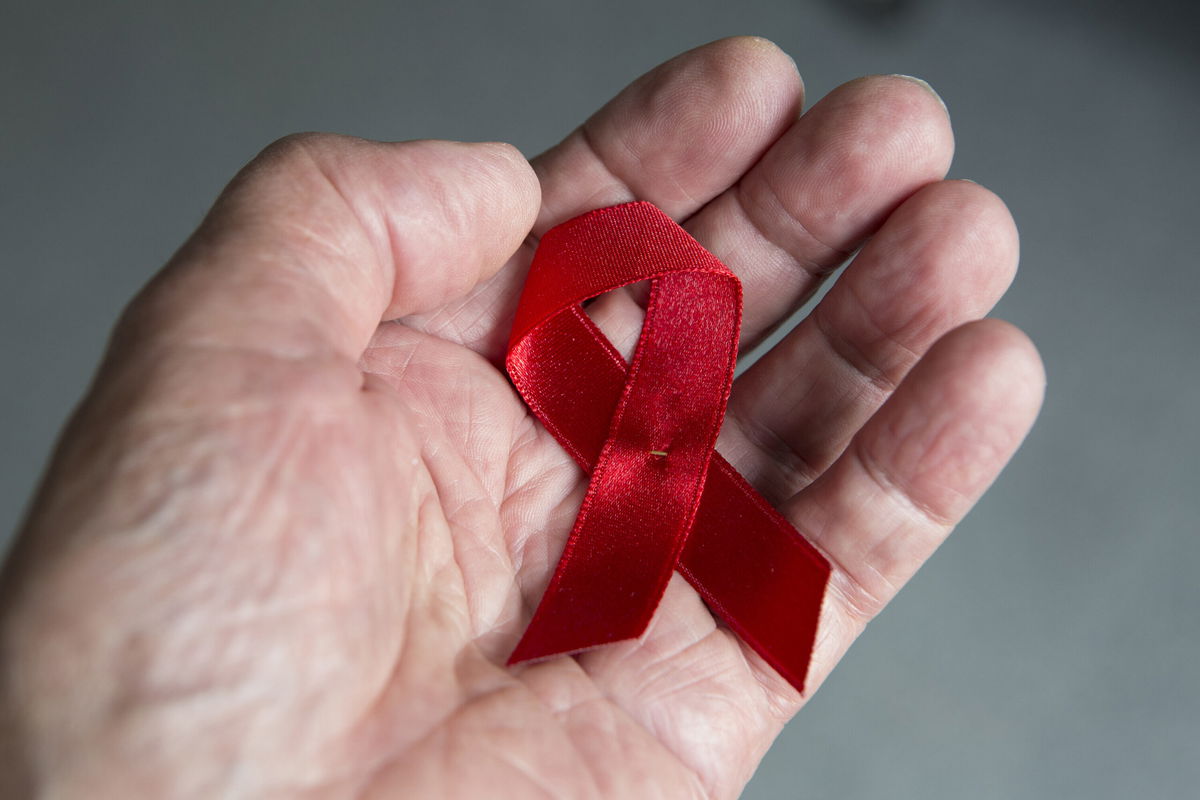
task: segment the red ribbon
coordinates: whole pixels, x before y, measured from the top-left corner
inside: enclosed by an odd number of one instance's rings
[[[573,652],[642,635],[676,569],[728,625],[797,689],[803,689],[830,567],[825,559],[714,450],[733,378],[741,315],[741,283],[721,262],[651,203],[639,202],[595,210],[554,227],[540,241],[517,310],[506,359],[508,373],[527,405],[591,478],[588,490],[555,572],[529,626],[508,663]],[[583,311],[584,300],[648,278],[651,287],[642,332],[629,365]]]

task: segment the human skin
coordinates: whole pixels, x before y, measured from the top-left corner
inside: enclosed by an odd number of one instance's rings
[[[1034,347],[1015,327],[983,318],[1014,277],[1018,247],[1012,218],[997,196],[971,182],[943,180],[954,146],[944,106],[926,85],[900,77],[867,77],[841,86],[801,116],[802,84],[791,59],[763,39],[730,38],[687,52],[641,78],[531,166],[509,145],[436,142],[379,143],[324,135],[289,137],[268,148],[234,179],[196,233],[124,312],[94,383],[64,434],[3,573],[0,602],[0,796],[61,798],[728,797],[737,796],[773,740],[860,633],[967,512],[1014,452],[1037,415],[1045,379]],[[635,199],[656,202],[744,281],[743,351],[767,334],[857,247],[862,251],[812,314],[736,382],[718,448],[833,564],[805,698],[709,613],[692,588],[676,575],[643,638],[513,669],[505,664],[555,566],[587,478],[527,411],[500,369],[511,316],[539,234],[582,211]],[[639,294],[617,291],[588,307],[610,338],[628,353],[640,327]]]

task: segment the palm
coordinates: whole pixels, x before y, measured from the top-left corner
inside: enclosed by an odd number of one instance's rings
[[[532,184],[510,158],[430,142],[385,147],[308,138],[289,145],[238,182],[125,328],[167,320],[184,347],[173,369],[129,374],[149,412],[135,434],[109,433],[110,451],[68,438],[30,521],[22,562],[31,576],[55,563],[76,596],[94,581],[93,622],[123,617],[132,640],[155,643],[130,666],[122,649],[112,666],[124,693],[148,707],[103,747],[184,730],[211,750],[186,752],[198,786],[258,796],[269,789],[328,795],[415,796],[728,796],[736,794],[801,698],[715,618],[677,576],[643,638],[514,670],[503,665],[549,578],[585,489],[585,476],[527,412],[497,366],[534,243],[513,250],[534,215],[534,236],[580,211],[636,198],[656,202],[742,277],[746,296],[743,347],[760,339],[868,236],[871,242],[813,315],[736,383],[718,449],[829,557],[835,569],[821,622],[810,687],[815,689],[860,630],[950,530],[1011,454],[1035,414],[1041,385],[1037,358],[1018,333],[1000,324],[961,325],[986,313],[1012,276],[1016,243],[1007,213],[993,196],[973,185],[940,182],[952,149],[944,112],[926,89],[899,78],[849,83],[793,124],[801,89],[790,62],[771,46],[744,38],[701,47],[643,78],[537,163],[541,204],[506,184]],[[36,543],[68,530],[138,530],[155,539],[165,518],[175,532],[152,558],[123,539],[92,547],[154,564],[153,589],[112,584],[102,557],[84,547],[73,560]],[[166,462],[203,460],[204,491],[107,465],[129,449],[178,439]],[[606,335],[627,352],[641,323],[634,293],[614,293],[590,308]],[[19,583],[27,597],[27,632],[54,618],[53,579]],[[101,383],[75,426],[99,429],[126,395]],[[63,696],[88,684],[42,677],[37,662],[54,654],[23,644],[34,689]],[[170,512],[132,514],[105,497],[157,495]],[[74,471],[96,477],[83,491],[56,477]],[[61,781],[96,788],[82,768]],[[170,770],[168,747],[145,770]],[[222,281],[211,281],[212,265],[232,263]]]
[[[443,685],[431,694],[444,698],[415,720],[410,707],[399,710],[408,735],[380,780],[412,786],[417,764],[472,764],[476,769],[456,787],[467,797],[486,790],[518,764],[528,765],[528,780],[562,788],[577,780],[579,791],[598,786],[624,797],[644,791],[647,777],[666,790],[688,793],[717,789],[724,795],[738,787],[798,699],[780,680],[767,678],[754,655],[716,622],[692,590],[676,577],[649,633],[641,641],[618,644],[571,659],[559,659],[513,672],[503,664],[547,581],[586,485],[579,468],[536,422],[495,367],[472,351],[399,325],[381,327],[363,363],[395,388],[395,406],[382,412],[406,417],[413,429],[412,473],[399,475],[391,486],[419,486],[423,517],[420,546],[400,574],[411,575],[413,598],[406,621],[385,619],[376,636],[395,638],[403,632],[426,646],[402,648],[392,674],[414,677],[390,688],[399,698],[431,693],[431,676]],[[471,731],[511,731],[494,771],[480,771],[478,744]],[[395,728],[398,721],[387,710],[376,724]]]

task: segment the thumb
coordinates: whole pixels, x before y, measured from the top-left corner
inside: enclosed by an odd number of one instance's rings
[[[533,224],[541,200],[537,179],[525,159],[511,145],[423,141],[383,143],[332,135],[304,134],[285,138],[266,149],[230,183],[196,233],[130,307],[117,331],[113,345],[148,343],[254,350],[293,357],[338,354],[357,360],[381,320],[433,310],[495,272],[519,246]]]

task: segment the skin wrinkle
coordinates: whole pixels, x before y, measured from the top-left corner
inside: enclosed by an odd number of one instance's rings
[[[809,693],[818,691],[832,670],[866,628],[869,621],[856,617],[852,612],[845,600],[845,596],[832,591],[827,596],[823,605],[820,632],[813,653],[813,663],[816,677]],[[835,582],[830,582],[831,590],[835,588]],[[835,571],[834,576],[840,575]]]
[[[702,671],[681,682],[666,681],[668,685],[657,699],[667,698],[676,694],[689,694],[689,690],[712,682],[720,674],[707,671]],[[696,652],[697,648],[703,649],[708,639],[719,634],[715,626],[713,630],[691,642],[670,656],[671,660]],[[724,697],[715,694],[708,697],[712,699],[718,699],[724,701]],[[645,682],[652,685],[653,676]],[[674,667],[671,671],[677,671]]]
[[[263,335],[254,337],[249,341],[244,337],[237,343],[225,341],[224,334],[197,330],[194,321],[190,326],[173,334],[155,337],[146,345],[137,344],[139,358],[148,362],[172,359],[185,352],[190,347],[216,352],[225,347],[260,353],[283,360],[302,361],[309,357],[320,358],[336,355],[353,363],[354,357],[343,348],[336,347],[326,336],[330,320],[292,319],[286,337],[277,336],[278,330],[268,322],[262,321]],[[264,310],[294,302],[294,298],[287,298],[280,296],[263,305]],[[224,329],[222,325],[212,325],[220,316],[204,313],[201,323],[207,328]],[[134,304],[150,305],[162,303],[157,297],[135,298]],[[243,287],[245,291],[265,291],[265,284],[261,282],[258,286]],[[190,322],[197,317],[190,308],[185,317]],[[279,294],[279,282],[275,280],[275,293]],[[231,291],[235,286],[237,281],[229,281]],[[133,355],[121,352],[122,356],[131,359]],[[122,336],[119,327],[116,336]]]
[[[624,720],[646,736],[651,744],[656,743],[681,767],[690,775],[694,777],[704,785],[703,781],[696,769],[690,765],[668,744],[660,740],[652,730],[643,722],[626,710],[612,694],[593,679],[591,674],[578,658],[573,659],[596,693],[590,700],[602,704],[601,706],[612,720]],[[571,740],[577,754],[582,754],[577,742]],[[571,710],[578,712],[577,706]],[[619,742],[625,737],[617,737]],[[570,738],[570,733],[568,728],[568,738]]]
[[[602,777],[607,777],[604,772],[596,767],[581,743],[581,738],[577,731],[580,726],[573,721],[583,709],[597,709],[603,721],[597,726],[590,717],[587,721],[592,724],[587,727],[602,727],[607,733],[615,733],[617,729],[617,713],[611,701],[590,682],[585,685],[592,691],[590,695],[581,699],[572,696],[571,702],[564,708],[548,707],[554,718],[565,733],[580,766],[588,775],[597,797],[602,797]]]
[[[564,730],[580,765],[589,778],[596,797],[603,797],[602,787],[603,783],[601,779],[606,776],[602,767],[597,767],[589,757],[581,744],[582,734],[590,734],[590,730],[578,731],[579,726],[571,724],[570,718],[582,708],[598,706],[610,725],[604,726],[607,732],[616,732],[616,726],[610,723],[615,721],[611,704],[602,696],[595,696],[573,704],[565,709],[553,712],[556,719]]]
[[[494,327],[494,321],[491,317],[492,311],[486,306],[472,302],[476,297],[468,296],[464,301],[454,307],[447,313],[441,313],[432,318],[432,324],[428,326],[431,334],[438,336],[451,332],[469,341],[478,341],[477,337],[472,335],[472,330],[485,330]],[[470,312],[474,313],[464,325],[462,318]]]
[[[809,540],[821,553],[833,567],[827,590],[835,597],[841,599],[843,606],[850,610],[855,618],[864,625],[876,616],[886,605],[887,601],[866,588],[848,568],[838,555],[829,548],[822,546],[820,540],[809,536]],[[828,594],[825,603],[830,602]]]
[[[882,371],[876,363],[845,337],[837,335],[830,330],[819,308],[812,314],[813,325],[819,333],[829,352],[853,372],[865,380],[873,389],[880,401],[893,393],[898,385],[892,378]]]
[[[446,736],[446,730],[452,727],[453,719],[471,710],[475,704],[488,695],[466,698],[464,702],[453,708],[443,717],[435,720],[426,726],[424,730],[401,748],[387,754],[377,767],[364,776],[361,787],[356,794],[364,799],[378,797],[379,785],[385,783],[390,773],[396,770],[406,756],[410,755],[431,740]],[[448,748],[443,748],[446,760],[451,757],[452,751]],[[454,773],[453,765],[448,765],[445,771],[450,774]],[[397,672],[403,662],[401,658],[397,663]],[[511,687],[505,686],[491,691],[500,691]]]
[[[608,708],[614,712],[623,708],[622,704],[596,681],[592,677],[592,671],[577,658],[572,660],[592,681],[593,688],[608,704]],[[673,758],[691,774],[699,778],[699,772],[685,761],[677,751],[664,742],[664,745]],[[631,716],[626,712],[622,711],[628,718],[644,732],[649,735],[654,736],[651,730],[642,722]],[[706,789],[703,796],[710,796]],[[703,781],[701,785],[707,785]]]
[[[528,521],[529,514],[518,513],[519,524],[511,528],[507,537],[509,550],[512,555],[514,568],[518,576],[526,574],[530,568],[530,548],[539,546],[536,539],[550,532],[551,528],[545,525],[537,525]],[[573,479],[569,487],[564,486],[563,490],[553,490],[552,502],[546,515],[549,521],[562,521],[561,537],[564,541],[568,530],[582,500],[583,491]],[[506,516],[508,507],[523,507],[535,505],[526,501],[526,497],[539,498],[547,489],[547,484],[559,484],[558,476],[544,477],[559,470],[555,468],[548,468],[541,476],[529,479],[523,487],[507,499],[501,513]]]
[[[758,689],[771,716],[775,734],[793,717],[806,701],[794,688],[778,675],[762,657],[727,628],[721,625],[722,633],[736,644],[738,652],[748,671],[755,676]],[[766,744],[761,748],[760,753],[765,754],[770,745]],[[751,777],[747,774],[746,781]]]
[[[487,551],[498,556],[505,555],[501,548],[487,545],[485,539],[477,534],[477,526],[459,523],[457,519],[469,503],[484,505],[489,493],[482,491],[477,499],[457,501],[449,511],[442,500],[443,514],[447,525],[452,530],[462,530],[462,535],[451,535],[455,563],[460,565],[475,561],[465,557],[465,543],[468,538],[474,540]],[[428,471],[434,482],[434,489],[439,497],[463,495],[462,489],[449,492],[449,487],[438,476],[446,469],[455,474],[469,474],[474,476],[481,486],[492,482],[488,475],[479,473],[472,460],[457,458],[454,463],[441,468],[433,467]],[[487,620],[476,605],[477,592],[470,589],[474,582],[460,568],[460,576],[468,606],[468,614],[477,633],[482,628],[486,628]],[[468,422],[463,444],[470,440],[472,432],[482,426]],[[511,560],[505,556],[502,565],[511,569]],[[445,419],[440,424],[442,435],[448,435],[444,429]],[[446,447],[439,450],[454,453],[455,448]],[[469,421],[472,416],[468,405],[466,417]],[[473,392],[465,391],[466,395],[473,396]],[[449,434],[450,439],[461,438]],[[492,506],[498,506],[499,502],[493,501]],[[468,373],[466,381],[473,380]],[[501,603],[498,608],[503,609],[505,604]],[[427,458],[427,467],[431,461]]]
[[[289,286],[279,281],[283,275],[290,275],[293,280],[292,285],[311,288],[315,275],[322,276],[328,271],[312,267],[310,260],[303,264],[297,263],[295,257],[281,258],[279,254],[258,254],[257,259],[269,263],[268,277],[260,279],[260,283],[268,285],[274,283],[280,286]],[[272,233],[277,236],[290,228],[311,243],[318,243],[329,252],[329,257],[335,260],[345,253],[345,248],[327,244],[324,238],[315,234],[310,226],[290,218],[285,220],[271,222]],[[318,322],[314,320],[292,320],[291,325],[303,322],[315,331],[311,339],[305,336],[301,355],[311,349],[321,349],[328,348],[353,359],[354,355],[342,346],[334,346],[326,334],[331,327],[328,318]],[[338,296],[338,286],[324,280],[322,291],[313,294],[332,301]],[[341,317],[343,325],[336,325],[331,328],[347,328],[351,319],[337,302],[333,302],[330,309]],[[290,340],[271,336],[263,339],[274,344],[275,352],[283,352],[282,347],[296,347]],[[285,253],[291,255],[296,251],[294,244]],[[208,250],[218,250],[220,245],[210,245]],[[209,257],[215,259],[216,253],[210,253]],[[262,346],[262,339],[255,345]],[[188,280],[195,282],[192,277],[188,276]]]
[[[686,638],[676,647],[666,650],[660,650],[656,648],[656,654],[661,660],[658,671],[660,675],[665,670],[675,670],[674,661],[681,656],[694,649],[697,644],[707,639],[720,630],[717,618],[710,615],[704,622],[705,630],[697,632],[696,636]],[[654,628],[664,625],[662,618],[657,616],[651,621],[652,629],[647,631],[647,639],[654,632]],[[690,591],[679,584],[680,576],[673,576],[672,581],[679,590]],[[653,680],[653,675],[644,678],[640,685],[644,687]]]
[[[809,293],[815,292],[821,282],[849,257],[852,251],[832,246],[819,239],[799,217],[797,213],[784,204],[778,191],[769,177],[764,175],[754,184],[766,190],[757,194],[761,199],[746,203],[747,188],[744,181],[736,183],[732,196],[738,209],[755,232],[764,242],[787,253],[792,263],[804,270],[813,281]],[[793,248],[784,245],[764,226],[762,206],[765,200],[776,212],[765,214],[767,218],[781,218],[787,222],[793,237],[797,234],[803,239],[818,246],[823,252],[820,256],[806,255],[798,258]]]
[[[577,141],[591,157],[596,165],[601,168],[610,181],[611,185],[605,188],[606,194],[614,195],[604,205],[612,205],[623,202],[628,202],[636,198],[637,194],[627,181],[615,172],[603,154],[594,145],[592,135],[589,130],[589,123],[587,121],[577,129],[578,133]],[[623,139],[618,139],[617,143],[636,160],[636,157]]]
[[[294,453],[298,445],[296,434],[302,422],[293,415],[283,417],[283,426],[270,438],[271,446],[260,455],[267,467],[251,483],[240,486],[237,495],[218,523],[226,530],[243,530],[252,513],[252,507],[267,498],[267,489],[279,487],[278,472],[285,468],[287,455]],[[261,591],[261,596],[270,596],[277,590],[278,586],[268,583]],[[282,536],[281,544],[286,544],[287,536],[286,530],[276,533]]]
[[[311,259],[298,260],[293,251],[317,245],[327,252],[328,259],[344,253],[343,248],[329,243],[309,226],[291,219],[273,223],[273,234],[289,241],[302,240],[306,247],[277,252],[256,254],[255,258],[263,269],[269,270],[269,276],[260,278],[261,284],[277,286],[283,303],[292,295],[307,292],[330,299],[337,297],[338,286],[325,277],[327,270],[315,269]],[[305,336],[299,345],[279,339],[274,341],[274,349],[282,353],[285,347],[298,347],[299,352],[330,346],[325,330],[343,327],[352,320],[345,310],[334,303],[326,311],[339,317],[339,325],[330,325],[330,319],[292,320],[293,325],[301,324],[313,331],[311,338]],[[320,291],[314,291],[312,284],[314,274],[320,276]],[[352,357],[353,350],[337,348],[343,356]],[[214,254],[213,261],[220,260],[219,254]]]
[[[746,190],[744,181],[739,181],[729,192],[730,202],[759,246],[774,254],[775,258],[761,257],[755,261],[782,265],[785,270],[796,265],[811,279],[807,286],[800,285],[785,305],[789,311],[775,319],[758,320],[762,313],[754,313],[753,307],[745,310],[755,323],[748,331],[744,331],[739,342],[739,356],[749,352],[781,326],[785,324],[792,313],[814,295],[826,277],[835,271],[837,265],[825,266],[813,257],[805,255],[797,256],[781,244],[771,239],[764,229],[748,211],[743,196]],[[783,269],[763,269],[761,281],[745,281],[749,283],[770,281],[774,275]]]
[[[661,720],[656,720],[652,712],[648,723],[638,720],[638,725],[651,735],[659,739],[677,762],[700,780],[705,797],[724,796],[714,794],[713,780],[704,778],[705,766],[712,766],[708,761],[694,764],[676,747],[671,745],[671,737],[665,735]],[[721,633],[714,623],[713,628],[683,646],[675,653],[661,657],[660,673],[667,672],[679,672],[679,667],[673,662],[677,657],[702,645],[715,633]],[[633,706],[642,705],[644,687],[653,681],[653,677],[645,677],[639,683],[633,699]],[[693,685],[699,685],[706,682],[712,682],[715,675],[702,666],[700,674],[691,679]],[[607,691],[605,693],[614,707],[624,707],[618,696],[609,695]],[[741,655],[740,648],[735,646],[731,649],[740,659]],[[589,675],[593,674],[593,670],[581,662],[584,669]],[[631,657],[637,650],[631,646],[628,652]],[[648,638],[653,634],[648,631],[644,638]],[[746,664],[745,659],[741,657],[741,663]]]
[[[471,443],[476,440],[484,451],[496,450],[498,454],[508,453],[499,443],[504,439],[496,430],[511,429],[523,417],[511,403],[504,403],[512,397],[511,388],[498,377],[488,373],[486,381],[480,383],[479,375],[481,371],[467,368],[472,360],[478,357],[473,352],[459,350],[454,355],[463,359],[464,364],[440,365],[433,370],[434,376],[426,381],[430,385],[439,385],[438,376],[451,372],[466,384],[456,394],[467,399],[466,413],[458,413],[439,422],[451,440],[459,441],[472,456],[463,463],[476,475],[481,485],[489,487],[487,494],[499,506],[504,486],[495,479],[501,474],[498,470],[486,469],[485,465],[493,463],[487,452],[480,452]],[[507,409],[498,425],[481,424],[477,418],[482,413],[487,415],[489,408]],[[462,436],[445,429],[448,423],[463,425]],[[472,399],[478,394],[484,396],[489,402],[479,405]],[[403,368],[406,373],[413,363],[410,356]],[[421,334],[414,337],[419,341],[429,341]],[[483,437],[475,437],[476,430],[488,434]],[[503,402],[498,398],[503,394]],[[481,387],[477,392],[475,386]]]
[[[534,470],[518,478],[514,475],[529,448],[539,449],[546,446],[544,440],[549,434],[535,422],[531,415],[526,417],[523,423],[513,429],[509,458],[505,466],[505,483],[502,500],[498,508],[498,515],[503,521],[508,515],[508,508],[515,503],[519,505],[524,494],[530,491],[541,491],[544,473]],[[524,564],[524,550],[532,531],[524,535],[514,534],[515,526],[506,525],[504,537],[508,547],[510,560],[516,574],[521,574]]]
[[[471,169],[456,168],[450,181],[435,169],[424,174],[417,168],[410,169],[412,178],[401,183],[407,189],[424,177],[420,196],[411,202],[394,201],[395,206],[404,208],[411,214],[413,207],[440,208],[440,225],[432,226],[460,233],[442,236],[452,241],[466,243],[472,238],[461,234],[477,228],[476,201],[467,203],[457,185],[458,179],[469,174],[473,186],[488,188],[484,193],[490,196],[501,195],[511,184],[496,175],[500,163],[508,171],[516,163],[528,168],[518,151],[510,145],[495,143],[480,145],[467,145],[433,142],[413,142],[413,146],[437,151],[454,150],[461,151],[461,157],[471,161]],[[383,215],[382,224],[387,236],[371,236],[379,264],[390,263],[379,251],[379,239],[387,238],[392,269],[386,271],[391,281],[391,290],[386,293],[393,305],[401,299],[394,296],[398,293],[403,295],[403,282],[412,276],[403,266],[421,262],[420,258],[413,255],[411,242],[414,232],[400,229],[399,223],[410,219],[399,212]],[[338,180],[322,162],[323,173],[349,205],[362,230],[367,230],[378,226],[370,225],[359,213],[352,200],[346,197]],[[476,272],[463,280],[461,290],[449,290],[446,295],[455,296],[477,285],[480,266]],[[483,262],[486,252],[503,242],[489,242],[477,252],[472,252],[468,262]],[[401,309],[403,313],[411,315],[423,309]],[[320,145],[329,146],[325,136],[318,138]],[[390,144],[385,146],[395,151],[404,145]],[[431,228],[430,220],[422,220],[422,227]],[[481,151],[489,152],[489,157],[480,157]]]
[[[399,684],[402,668],[409,653],[408,645],[412,638],[412,626],[416,616],[412,614],[405,614],[402,619],[401,630],[396,637],[396,642],[393,653],[389,658],[391,666],[378,688],[367,694],[373,698],[364,705],[361,713],[347,727],[347,742],[355,742],[368,737],[374,716],[382,716],[388,702],[391,688]],[[385,747],[368,747],[366,751],[378,753],[371,763],[350,765],[354,762],[349,760],[343,770],[346,774],[363,773],[362,781],[366,782],[374,771],[385,767],[391,755]],[[413,604],[410,590],[406,605],[411,608]]]
[[[556,465],[552,463],[540,464],[515,487],[507,490],[507,497],[502,501],[499,513],[503,517],[507,508],[515,504],[519,506],[523,495],[543,491],[546,483],[557,484],[554,474],[563,469],[569,471],[574,480],[564,483],[561,491],[555,490],[550,509],[544,516],[551,520],[559,518],[565,511],[570,511],[572,520],[582,498],[583,490],[578,481],[583,472],[571,461],[564,461]],[[534,542],[534,534],[544,532],[540,530],[533,530],[527,525],[521,525],[514,532],[511,526],[506,526],[506,538],[518,576],[526,573],[527,551]],[[521,461],[520,452],[528,448],[543,449],[559,446],[551,435],[530,416],[527,420],[527,427],[530,432],[523,443],[518,443],[512,452],[511,464]]]
[[[515,312],[520,289],[531,262],[538,237],[530,230],[521,246],[509,259],[504,269],[478,283],[461,299],[448,304],[445,308],[425,317],[417,315],[403,319],[405,323],[448,341],[459,340],[498,367],[502,365],[509,329]],[[458,318],[470,307],[477,309],[471,324],[464,326],[458,324]],[[500,293],[491,303],[486,302],[487,294]]]
[[[525,693],[553,715],[554,710],[544,705],[536,692],[532,692],[520,680],[516,679],[507,681],[482,693],[476,694],[468,694],[463,703],[452,711],[450,715],[430,726],[425,734],[413,741],[405,748],[405,752],[411,754],[419,750],[433,738],[447,735],[446,731],[454,728],[453,722],[457,718],[476,713],[480,705],[492,702],[495,695],[517,690]],[[403,754],[397,754],[393,761],[384,766],[383,770],[369,782],[360,794],[364,797],[373,797],[376,781],[381,782],[387,778],[386,773],[394,768]],[[446,757],[450,758],[455,751],[445,747]],[[545,732],[546,736],[551,736],[551,732]],[[450,771],[455,771],[451,766]]]
[[[562,515],[563,525],[554,529],[559,533],[545,543],[544,549],[547,556],[544,560],[530,556],[530,550],[541,550],[535,534],[547,532],[549,528],[529,531],[519,552],[521,570],[514,576],[522,598],[522,605],[529,610],[530,618],[550,579],[550,574],[540,574],[539,566],[553,566],[564,547],[575,516],[584,499],[584,491],[580,489],[562,499],[552,509],[556,516],[563,508],[570,512]]]
[[[484,621],[485,617],[478,605],[479,592],[472,590],[472,585],[478,581],[470,577],[462,565],[474,561],[463,557],[467,552],[466,544],[460,541],[464,536],[454,535],[454,531],[473,531],[472,526],[459,524],[455,519],[457,510],[445,513],[446,523],[451,532],[451,538],[454,552],[453,559],[454,563],[458,568],[458,574],[461,582],[466,605],[466,614],[475,635],[488,629]],[[438,485],[438,478],[434,474],[434,484]]]
[[[514,772],[539,791],[541,796],[550,800],[557,800],[556,792],[546,779],[540,778],[537,773],[536,769],[518,757],[516,753],[505,750],[505,748],[485,739],[482,743],[480,756],[486,757],[489,753],[497,761],[507,766]]]
[[[511,443],[513,435],[503,436],[500,431],[511,431],[518,425],[523,415],[516,410],[520,407],[512,402],[511,389],[507,383],[490,382],[486,388],[488,397],[497,399],[493,406],[508,411],[498,415],[499,419],[492,425],[488,404],[472,404],[468,409],[468,441],[472,430],[483,431],[486,435],[478,438],[478,447],[472,451],[473,469],[481,484],[487,487],[487,494],[493,506],[499,508],[505,495],[506,470],[483,470],[482,465],[507,461],[510,450],[503,446],[506,440]],[[468,378],[469,384],[476,379]]]
[[[842,289],[846,299],[839,298],[844,305],[847,298],[859,312],[856,318],[864,321],[873,328],[876,337],[870,340],[871,350],[882,353],[882,356],[870,356],[865,347],[855,347],[849,343],[849,335],[832,333],[836,329],[823,318],[830,312],[831,306],[818,305],[814,312],[817,327],[826,338],[837,336],[846,342],[845,351],[858,354],[856,362],[866,365],[865,377],[889,395],[894,392],[904,374],[919,360],[921,355],[906,345],[899,333],[908,333],[913,338],[911,330],[914,319],[910,319],[889,329],[882,327],[870,311],[871,306],[866,303],[855,281],[844,281]],[[914,318],[931,305],[927,302],[914,310]],[[899,364],[889,369],[886,363]],[[913,259],[919,263],[922,259]]]
[[[768,490],[772,498],[780,501],[801,490],[818,478],[841,451],[836,451],[823,455],[819,464],[811,460],[812,456],[805,455],[806,440],[792,433],[790,419],[785,418],[783,423],[768,424],[757,419],[758,407],[744,401],[748,374],[740,379],[743,383],[740,393],[736,382],[726,420],[734,422],[733,430],[746,442],[757,457],[753,470],[765,470],[766,474],[758,474],[752,482],[759,491]],[[876,406],[886,398],[877,385],[864,381],[852,383],[852,391],[841,393],[840,403],[848,404],[868,394],[873,396],[865,405]],[[780,397],[777,390],[774,395],[777,404],[790,400],[789,407],[810,404],[808,393],[811,387],[799,381],[801,395],[793,392],[794,397]],[[749,458],[742,456],[735,464],[739,471],[750,470]],[[838,363],[850,368],[853,375],[860,376],[860,372],[841,358]],[[772,440],[777,437],[786,447],[785,451],[775,447]],[[830,428],[829,420],[818,420],[816,424],[823,428]],[[805,362],[804,369],[812,366]],[[791,484],[789,477],[797,482]]]
[[[286,406],[294,397],[289,393],[285,398],[278,395],[249,394],[244,397],[230,397],[215,405],[203,405],[181,406],[177,404],[169,404],[163,408],[150,407],[138,409],[136,420],[147,427],[160,426],[167,428],[186,422],[250,422],[256,417],[278,414],[281,406]],[[326,364],[315,364],[310,356],[295,358],[296,366],[323,378],[332,378],[335,370],[330,370]],[[339,364],[338,372],[345,373],[348,393],[361,390],[362,376],[356,369],[352,372],[346,369],[350,364]],[[324,403],[313,404],[311,411],[315,415],[332,416]],[[235,353],[232,349],[219,348],[225,356]],[[147,392],[153,392],[155,388],[146,381]],[[186,414],[176,413],[183,410],[190,412]]]
[[[877,584],[883,587],[882,591],[875,593],[886,598],[894,597],[901,587],[891,580],[884,570],[879,567],[878,563],[883,560],[878,554],[901,542],[899,534],[893,533],[892,535],[884,538],[873,547],[869,548],[863,560],[864,570],[875,577]],[[861,579],[859,583],[866,583]]]
[[[927,522],[936,528],[948,530],[954,528],[954,521],[945,517],[936,509],[918,500],[909,489],[894,479],[862,443],[852,446],[850,451],[866,475],[878,486],[883,495],[897,501],[898,506],[919,517],[922,522]]]
[[[370,224],[361,215],[352,198],[345,193],[336,177],[327,167],[325,161],[314,153],[312,149],[315,140],[301,136],[294,139],[296,150],[308,159],[310,166],[340,200],[344,209],[355,222],[372,251],[378,264],[387,263],[378,246],[378,231],[369,232],[378,226]],[[404,251],[396,248],[398,241],[390,224],[391,218],[389,214],[384,218],[392,264],[404,263],[396,257]],[[371,272],[387,274],[392,279],[381,295],[390,298],[394,296],[395,286],[395,270],[382,270],[376,269]],[[332,286],[330,287],[331,295],[336,296]]]
[[[725,424],[732,422],[738,433],[772,469],[773,477],[757,476],[754,482],[756,490],[769,492],[763,495],[772,501],[778,501],[793,494],[811,483],[821,474],[805,457],[789,438],[782,435],[773,428],[761,424],[746,416],[732,413],[726,415]]]

